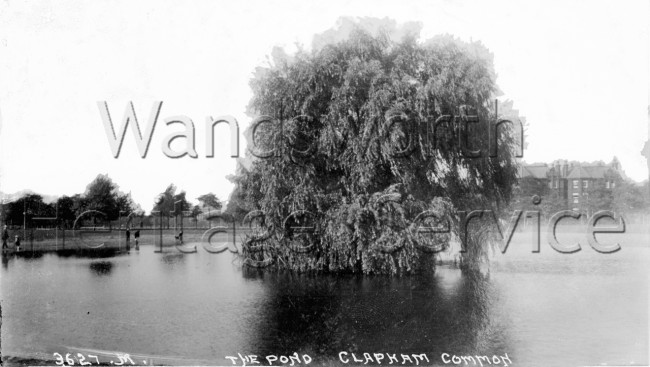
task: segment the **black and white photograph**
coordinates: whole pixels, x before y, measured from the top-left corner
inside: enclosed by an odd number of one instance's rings
[[[650,362],[650,0],[613,1],[417,0],[245,0],[97,0],[0,0],[0,365],[5,366],[270,366],[313,367],[408,366],[648,366]]]

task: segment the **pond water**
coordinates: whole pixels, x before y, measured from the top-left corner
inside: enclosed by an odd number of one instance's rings
[[[648,245],[638,243],[613,254],[599,254],[589,248],[572,255],[559,255],[546,246],[539,255],[523,251],[496,256],[488,275],[470,277],[451,266],[439,266],[433,275],[398,278],[349,276],[302,275],[243,269],[232,253],[211,254],[201,250],[194,254],[154,253],[154,246],[141,246],[140,251],[100,258],[46,254],[36,257],[4,256],[0,270],[0,298],[2,302],[2,353],[5,364],[53,363],[54,353],[96,355],[107,363],[113,352],[128,353],[137,364],[233,365],[227,357],[253,353],[263,360],[268,355],[308,354],[312,359],[311,365],[340,365],[339,353],[426,353],[432,365],[444,365],[440,355],[507,355],[515,366],[613,365],[648,364]]]

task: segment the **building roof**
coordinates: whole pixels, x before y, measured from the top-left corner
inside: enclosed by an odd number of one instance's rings
[[[604,178],[607,172],[608,172],[613,168],[608,165],[598,165],[594,166],[588,165],[580,165],[572,169],[567,176],[568,179],[589,178],[593,179],[597,179]]]
[[[575,162],[567,163],[565,160],[562,164],[548,165],[544,163],[526,164],[524,163],[519,166],[519,178],[524,178],[547,179],[552,176],[569,179],[600,179],[604,178],[610,173],[617,173],[624,177],[623,173],[620,169],[620,164],[615,157],[610,164],[606,164],[600,161],[593,163],[581,163]]]

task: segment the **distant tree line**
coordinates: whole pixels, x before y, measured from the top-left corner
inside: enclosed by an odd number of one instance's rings
[[[7,203],[2,204],[2,218],[5,224],[11,227],[21,227],[25,224],[28,228],[41,227],[57,227],[65,229],[72,229],[80,215],[86,213],[81,219],[83,225],[108,225],[122,217],[135,216],[140,218],[140,225],[145,214],[140,205],[133,200],[130,194],[121,192],[118,185],[106,174],[99,174],[86,188],[85,193],[69,196],[65,195],[52,202],[45,202],[43,196],[35,193],[29,194]],[[155,215],[163,215],[169,228],[169,217],[183,214],[196,220],[200,214],[210,211],[219,211],[223,205],[213,192],[198,197],[199,205],[193,205],[187,200],[185,190],[177,193],[178,189],[174,184],[170,184],[165,190],[156,197],[153,210]]]
[[[164,191],[157,196],[152,214],[156,216],[162,216],[166,222],[167,228],[170,228],[171,217],[191,217],[197,224],[199,215],[204,214],[208,214],[214,212],[220,212],[223,205],[216,195],[212,193],[205,194],[198,197],[199,205],[193,205],[186,199],[186,192],[182,190],[177,193],[178,188],[174,184],[170,184]]]
[[[85,212],[92,211],[92,215],[88,216],[86,220],[94,222],[101,221],[113,221],[119,218],[120,214],[127,215],[132,212],[141,210],[131,197],[131,195],[120,192],[117,184],[112,181],[108,175],[100,174],[86,187],[85,193],[59,197],[55,202],[46,203],[40,194],[29,194],[11,202],[3,205],[5,224],[12,226],[21,226],[25,223],[28,227],[43,226],[58,226],[62,228],[72,228],[76,219]],[[44,218],[51,218],[50,221]]]

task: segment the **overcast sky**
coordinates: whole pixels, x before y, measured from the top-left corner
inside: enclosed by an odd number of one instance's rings
[[[528,148],[523,155],[527,162],[548,162],[560,158],[584,161],[620,159],[628,177],[640,181],[649,178],[645,160],[639,153],[648,137],[649,1],[504,1],[476,2],[422,1],[159,1],[150,1],[45,1],[31,2],[3,1],[0,5],[0,191],[8,194],[27,188],[47,195],[79,194],[98,173],[106,173],[148,211],[156,195],[172,182],[187,191],[189,200],[211,191],[226,200],[233,186],[224,177],[234,172],[235,160],[231,158],[227,127],[217,127],[215,158],[205,158],[205,116],[233,115],[243,131],[251,120],[243,111],[252,94],[247,83],[255,67],[262,64],[275,45],[295,51],[295,42],[309,46],[313,36],[335,26],[341,16],[392,18],[399,22],[422,21],[422,38],[448,32],[465,40],[479,40],[494,53],[499,86],[529,123]],[[153,101],[164,101],[147,159],[141,159],[129,130],[119,159],[113,157],[96,103],[100,100],[107,101],[115,125],[120,125],[127,101],[133,101],[140,124],[146,123]],[[195,121],[198,158],[171,159],[162,154],[161,144],[165,137],[180,127],[164,125],[164,118],[183,114]]]

